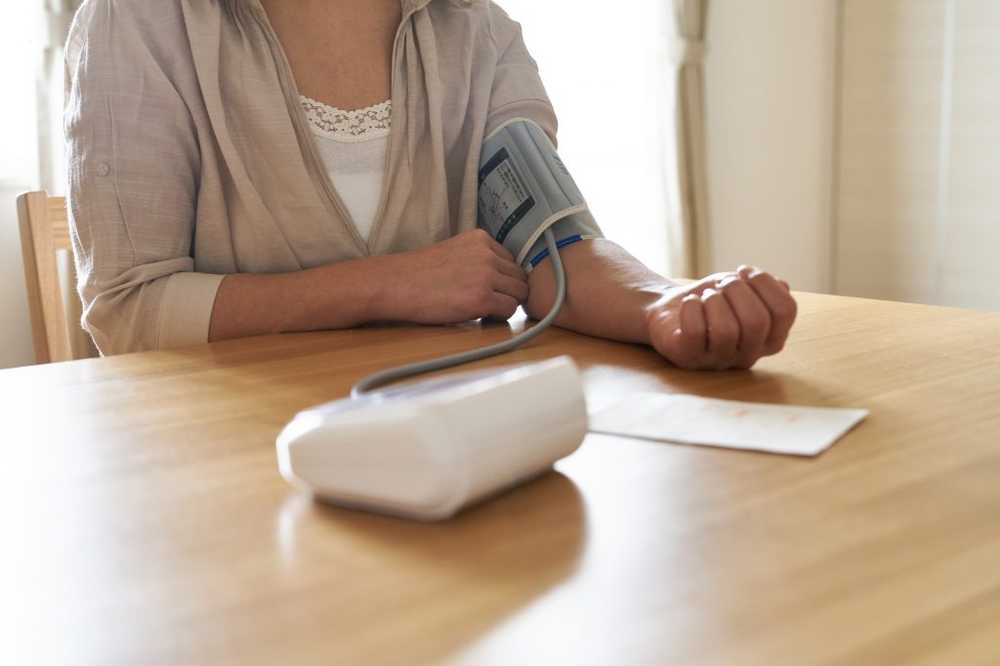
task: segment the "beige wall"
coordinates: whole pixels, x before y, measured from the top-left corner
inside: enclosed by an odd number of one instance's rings
[[[707,121],[712,257],[714,270],[731,270],[743,262],[762,266],[786,278],[797,289],[826,292],[831,286],[830,250],[837,11],[836,0],[710,0],[706,72]]]
[[[1000,172],[1000,5],[996,0],[712,0],[709,27],[709,53],[706,65],[713,270],[726,269],[744,261],[768,267],[801,288],[880,298],[1000,310],[1000,260],[1000,192],[996,174]]]
[[[839,292],[855,295],[1000,310],[1000,263],[995,259],[1000,248],[1000,92],[1000,2],[993,0],[844,0],[842,98],[839,182],[837,201],[837,242],[836,285]]]

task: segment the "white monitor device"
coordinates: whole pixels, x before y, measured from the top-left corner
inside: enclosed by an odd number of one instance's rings
[[[576,451],[587,432],[588,418],[580,374],[570,357],[563,356],[542,362],[457,374],[377,391],[358,398],[340,400],[300,412],[285,428],[277,440],[279,467],[284,478],[324,500],[345,506],[427,521],[449,518],[463,507],[547,471],[558,460]]]

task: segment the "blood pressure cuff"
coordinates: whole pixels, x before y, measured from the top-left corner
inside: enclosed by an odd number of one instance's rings
[[[514,256],[517,262],[529,271],[549,255],[542,233],[551,228],[559,248],[580,240],[603,236],[574,180],[559,157],[555,147],[541,127],[530,120],[517,118],[504,123],[487,137],[483,146],[478,182],[478,226],[486,230]]]

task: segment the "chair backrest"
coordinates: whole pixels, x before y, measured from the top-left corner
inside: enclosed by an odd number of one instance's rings
[[[75,280],[73,261],[68,262],[65,281],[60,277],[59,264],[60,251],[71,260],[72,254],[65,198],[50,197],[44,192],[29,192],[17,198],[19,226],[35,357],[37,363],[56,362],[96,356],[96,351],[89,337],[80,325],[81,304],[75,290],[70,287]]]

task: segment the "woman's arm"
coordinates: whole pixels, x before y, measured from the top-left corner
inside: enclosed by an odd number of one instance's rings
[[[561,250],[560,255],[566,271],[568,292],[565,305],[555,324],[589,335],[629,342],[649,344],[650,340],[643,311],[676,286],[647,268],[616,244],[602,239],[574,243]],[[546,258],[531,273],[529,279],[529,299],[525,307],[529,315],[540,320],[548,311],[554,298],[554,277],[550,258]]]
[[[650,344],[675,365],[690,368],[750,367],[762,356],[780,351],[795,318],[796,306],[786,285],[766,274],[746,266],[734,273],[716,274],[690,286],[678,285],[654,273],[612,242],[600,238],[574,243],[561,251],[568,278],[568,298],[557,324],[582,333],[624,341]],[[520,26],[494,3],[489,3],[491,24],[498,55],[487,132],[514,118],[528,118],[539,124],[555,142],[557,123],[536,66],[523,41]],[[531,316],[542,319],[552,305],[555,288],[550,259],[543,260],[529,275],[530,296],[526,308]]]
[[[67,163],[67,203],[85,325],[102,355],[183,346],[206,341],[211,311],[222,276],[197,273],[191,253],[200,163],[199,142],[190,112],[179,91],[181,81],[190,81],[186,60],[163,56],[181,45],[179,3],[163,3],[162,11],[150,11],[147,4],[91,0],[83,4],[73,22],[66,48],[67,85],[65,116]]]
[[[211,341],[269,333],[347,328],[378,321],[406,321],[429,324],[449,324],[485,317],[508,319],[528,295],[527,277],[508,252],[485,232],[476,229],[417,251],[343,262],[293,273],[279,274],[238,274],[227,276],[220,286],[212,313],[209,337]]]
[[[781,351],[796,316],[796,305],[787,285],[768,274],[746,266],[736,272],[716,274],[690,285],[678,285],[656,274],[614,243],[600,239],[575,243],[559,253],[566,267],[568,291],[566,304],[556,324],[586,334],[629,342],[650,344],[668,360],[681,367],[696,369],[750,368],[761,358]],[[530,294],[526,309],[532,317],[543,318],[554,300],[554,278],[550,259],[546,259],[534,269],[529,278]]]
[[[69,87],[66,109],[70,217],[86,326],[103,355],[182,346],[213,340],[271,332],[340,328],[378,320],[402,320],[423,323],[451,323],[486,316],[509,317],[527,294],[526,276],[505,250],[482,232],[465,234],[419,251],[348,262],[283,275],[213,275],[196,272],[192,253],[201,157],[195,124],[177,86],[192,79],[191,62],[167,57],[182,35],[175,27],[182,24],[179,5],[165,6],[162,13],[148,11],[144,4],[91,0],[76,15],[66,55]]]

